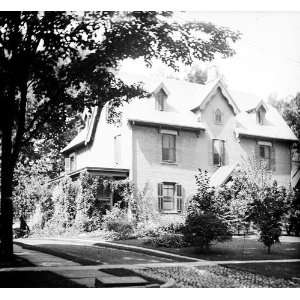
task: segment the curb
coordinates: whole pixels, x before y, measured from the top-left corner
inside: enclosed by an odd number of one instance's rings
[[[109,242],[96,242],[95,240],[83,239],[78,239],[58,238],[49,238],[45,239],[42,240],[46,240],[62,241],[71,242],[78,242],[81,244],[89,244],[90,246],[111,248],[115,249],[135,252],[153,256],[166,258],[169,259],[176,259],[177,261],[186,262],[198,262],[205,261],[207,260],[203,260],[186,256],[171,253],[159,250],[136,246]]]
[[[146,254],[154,256],[167,258],[171,259],[175,259],[179,260],[183,262],[193,262],[204,261],[199,259],[181,255],[171,253],[159,250],[152,249],[143,247],[129,245],[123,244],[119,244],[107,242],[98,242],[92,245],[96,246],[107,247],[121,250],[125,250],[140,253]]]

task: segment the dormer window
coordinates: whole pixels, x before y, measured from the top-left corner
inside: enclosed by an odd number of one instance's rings
[[[215,112],[215,124],[222,124],[223,120],[222,119],[222,113],[220,109],[217,109]]]
[[[166,105],[166,101],[167,95],[164,91],[163,89],[160,89],[158,93],[155,96],[156,106],[156,110],[161,111],[165,111]]]
[[[260,106],[257,111],[256,116],[257,114],[257,122],[258,124],[263,125],[265,124],[265,117],[266,111],[264,107],[262,106]]]

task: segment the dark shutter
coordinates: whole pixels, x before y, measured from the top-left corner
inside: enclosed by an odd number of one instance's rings
[[[276,171],[276,166],[275,151],[275,145],[276,144],[272,143],[271,150],[271,167],[272,171]]]
[[[175,187],[176,191],[176,195],[177,209],[178,212],[182,212],[183,208],[182,190],[182,185],[178,184],[177,183]]]
[[[67,157],[65,159],[65,172],[66,174],[70,173],[70,159],[71,158]]]
[[[162,183],[158,183],[158,207],[159,211],[162,211],[163,209],[163,185]]]

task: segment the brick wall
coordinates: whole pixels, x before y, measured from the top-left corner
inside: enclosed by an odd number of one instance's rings
[[[240,138],[235,137],[234,129],[236,125],[233,112],[222,94],[218,91],[207,105],[201,115],[202,119],[208,126],[207,130],[198,137],[195,133],[187,131],[179,131],[179,135],[176,138],[176,163],[172,164],[162,163],[162,147],[161,142],[162,136],[157,128],[141,126],[136,125],[132,126],[132,150],[133,156],[131,172],[133,180],[139,190],[143,190],[146,186],[152,196],[154,207],[158,208],[157,189],[157,184],[164,181],[178,183],[183,186],[183,194],[184,202],[196,192],[195,177],[198,168],[206,170],[211,174],[218,168],[213,165],[212,154],[212,139],[217,138],[225,140],[225,164],[233,164],[254,153],[256,143],[256,139]],[[274,176],[280,184],[289,184],[290,178],[290,157],[289,144],[282,142],[274,142],[276,159],[276,169]],[[216,125],[214,121],[214,113],[217,107],[223,112],[223,121],[221,125]],[[170,215],[163,215],[166,220],[170,220]],[[174,215],[171,219],[175,219]]]

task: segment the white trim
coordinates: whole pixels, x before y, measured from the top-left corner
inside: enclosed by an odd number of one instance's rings
[[[178,135],[178,131],[176,130],[163,129],[159,129],[159,133],[162,134],[177,135]]]
[[[158,93],[161,89],[165,92],[168,97],[170,93],[163,82],[161,82],[157,88],[152,92],[154,95]]]
[[[258,145],[261,145],[268,146],[272,147],[272,142],[262,141],[258,141]]]

